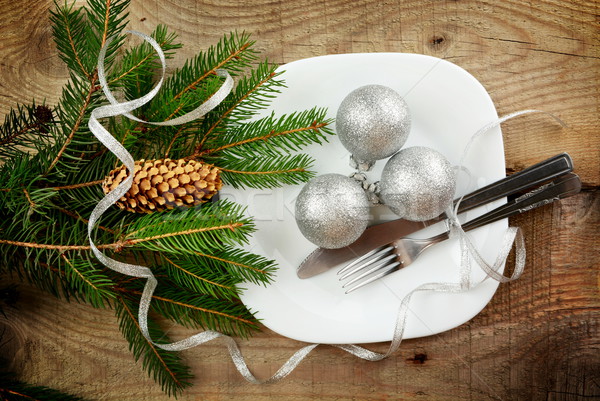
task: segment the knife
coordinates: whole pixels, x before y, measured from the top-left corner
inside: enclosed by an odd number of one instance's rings
[[[333,249],[318,248],[308,255],[297,269],[297,276],[302,279],[309,278],[327,271],[341,264],[401,237],[411,234],[444,219],[445,214],[427,221],[412,221],[400,219],[374,225],[366,229],[364,233],[352,244],[343,248]],[[513,196],[573,170],[573,161],[567,153],[561,153],[468,194],[464,196],[460,203],[458,213],[462,213],[506,196]]]

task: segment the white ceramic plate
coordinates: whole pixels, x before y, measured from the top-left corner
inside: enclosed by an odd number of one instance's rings
[[[271,190],[238,190],[224,188],[221,195],[248,206],[248,213],[254,216],[258,228],[248,249],[276,260],[280,267],[273,283],[265,287],[249,284],[241,299],[268,328],[284,336],[307,342],[330,343],[363,343],[391,340],[401,298],[424,282],[459,282],[459,248],[456,240],[450,240],[426,251],[413,265],[346,296],[333,270],[305,281],[298,279],[295,272],[300,263],[316,247],[301,235],[294,220],[294,204],[301,185]],[[288,88],[275,99],[267,113],[273,111],[278,115],[320,106],[327,107],[329,116],[333,118],[341,101],[351,91],[365,84],[379,84],[391,87],[405,97],[412,114],[412,130],[405,146],[422,145],[431,147],[443,153],[456,166],[470,137],[482,126],[497,119],[496,110],[487,92],[477,80],[463,69],[442,59],[416,54],[387,53],[324,56],[296,61],[281,67]],[[413,295],[405,330],[405,338],[420,337],[438,333],[461,325],[480,312],[493,296],[498,284],[492,280],[488,280],[473,290],[459,294],[420,292]],[[465,192],[504,177],[505,169],[501,129],[495,128],[474,142],[464,164],[472,174],[470,184],[462,183],[459,192]],[[352,172],[348,162],[349,154],[336,137],[331,137],[329,145],[308,147],[305,151],[317,159],[314,168],[319,174],[335,172],[348,175]],[[472,237],[484,257],[492,261],[507,224],[505,220],[471,232]],[[396,217],[381,205],[375,213],[380,220],[390,220]],[[370,181],[377,181],[385,161],[380,161],[369,175]],[[485,275],[478,269],[473,269],[472,280],[481,280]],[[468,214],[469,218],[484,212],[490,208],[481,208]],[[439,225],[420,235],[427,236],[439,230]]]

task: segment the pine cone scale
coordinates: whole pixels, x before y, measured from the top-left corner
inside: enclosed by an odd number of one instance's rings
[[[219,168],[194,160],[177,160],[163,159],[161,160],[141,160],[135,162],[133,184],[129,191],[115,203],[118,207],[132,212],[147,213],[183,206],[194,206],[207,201],[221,189],[222,185]],[[106,194],[118,186],[127,176],[126,167],[122,166],[109,173],[102,186]]]

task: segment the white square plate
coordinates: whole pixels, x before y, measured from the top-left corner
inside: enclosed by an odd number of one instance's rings
[[[421,284],[432,282],[459,282],[459,248],[457,240],[450,240],[429,249],[411,266],[350,294],[344,294],[334,270],[303,281],[296,276],[296,268],[316,247],[301,235],[294,218],[294,202],[302,186],[298,185],[269,190],[236,190],[228,186],[221,190],[222,196],[248,206],[248,213],[256,219],[257,230],[248,249],[277,261],[279,268],[273,283],[265,287],[247,283],[241,299],[268,328],[284,336],[307,342],[330,343],[365,343],[391,340],[400,302],[405,295]],[[496,110],[487,92],[477,80],[463,69],[445,60],[423,55],[396,53],[375,53],[324,56],[296,61],[281,67],[287,87],[273,102],[267,113],[284,114],[319,106],[328,108],[328,117],[335,117],[339,104],[348,93],[362,85],[379,84],[393,88],[405,98],[411,110],[412,126],[406,146],[423,145],[439,150],[453,165],[457,165],[470,138],[482,126],[497,119]],[[404,338],[412,338],[435,334],[461,325],[481,311],[496,291],[498,283],[491,279],[473,289],[461,294],[421,292],[415,294],[410,302]],[[463,165],[471,172],[471,180],[460,185],[457,194],[480,187],[504,177],[505,169],[502,136],[499,128],[494,128],[473,143]],[[317,159],[314,168],[318,174],[331,173],[350,175],[349,154],[336,137],[331,137],[329,144],[308,147],[305,151]],[[485,258],[493,260],[508,222],[504,220],[473,231],[469,234]],[[374,211],[379,221],[397,219],[386,207],[380,206]],[[386,160],[381,160],[369,174],[371,183],[378,180]],[[489,206],[480,208],[466,215],[469,219],[505,202],[501,200]],[[423,237],[439,232],[443,227],[438,225],[418,234]],[[482,280],[485,274],[475,267],[471,273],[472,280]]]

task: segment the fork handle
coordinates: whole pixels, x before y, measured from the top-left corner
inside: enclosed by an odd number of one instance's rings
[[[501,198],[524,190],[555,178],[573,170],[573,163],[571,157],[566,153],[561,153],[504,178],[479,189],[464,196],[459,206],[458,213],[462,213]]]
[[[553,202],[560,199],[574,195],[581,190],[581,182],[578,176],[572,173],[567,173],[542,186],[523,195],[476,218],[469,221],[462,225],[462,229],[466,231],[474,229],[491,223]],[[449,232],[446,232],[438,236],[440,240],[448,238]]]

